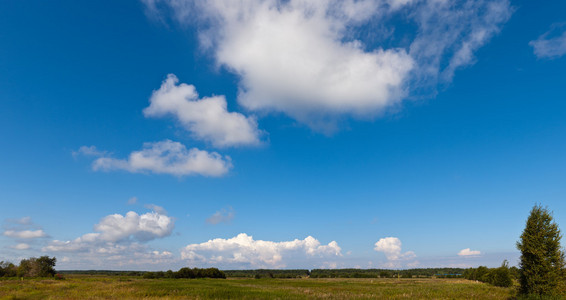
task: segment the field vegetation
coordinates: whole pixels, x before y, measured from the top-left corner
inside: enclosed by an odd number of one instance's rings
[[[257,279],[251,278],[205,279],[145,279],[139,276],[77,275],[66,275],[63,280],[39,278],[6,278],[0,279],[0,299],[166,299],[507,299],[515,295],[517,289],[497,287],[476,281],[461,279],[415,278],[410,279],[382,278],[299,278],[288,279],[268,278]]]

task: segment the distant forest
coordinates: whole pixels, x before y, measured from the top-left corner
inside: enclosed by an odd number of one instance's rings
[[[399,277],[403,278],[422,277],[453,278],[461,278],[466,270],[462,268],[426,268],[401,270],[385,269],[351,269],[315,269],[311,270],[305,269],[266,269],[244,270],[223,270],[222,272],[228,277],[266,278],[295,278],[300,277],[323,278],[386,278]],[[130,276],[141,276],[150,277],[150,274],[159,274],[158,277],[163,273],[167,274],[168,272],[123,271],[100,270],[62,270],[58,273],[66,274],[103,275]]]

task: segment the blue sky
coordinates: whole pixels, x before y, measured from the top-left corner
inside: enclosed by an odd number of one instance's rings
[[[112,269],[163,270],[189,266],[214,266],[222,268],[276,268],[497,266],[506,258],[514,265],[518,257],[515,245],[531,207],[538,202],[551,208],[559,225],[566,224],[564,171],[566,167],[566,76],[566,2],[550,0],[543,5],[532,1],[381,0],[320,2],[256,0],[240,5],[230,1],[146,1],[7,1],[0,3],[0,202],[0,260],[17,261],[25,257],[43,255],[57,256],[59,269]]]

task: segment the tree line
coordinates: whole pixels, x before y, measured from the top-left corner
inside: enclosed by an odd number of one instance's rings
[[[21,260],[19,265],[14,265],[13,263],[2,261],[0,261],[0,277],[53,277],[56,273],[54,268],[56,263],[56,258],[54,257],[42,256],[38,258],[33,257],[26,259]]]
[[[188,278],[192,279],[199,278],[217,278],[226,279],[226,274],[222,271],[216,268],[190,268],[184,267],[175,272],[171,270],[166,271],[148,272],[143,273],[142,277],[146,279],[171,278],[177,278],[175,279],[184,278]]]
[[[399,270],[385,269],[358,269],[350,268],[348,269],[315,269],[311,271],[310,277],[313,278],[411,278],[416,277],[425,278],[429,277],[456,278],[461,278],[465,269],[461,268],[424,268]]]

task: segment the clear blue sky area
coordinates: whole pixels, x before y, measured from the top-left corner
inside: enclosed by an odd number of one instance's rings
[[[515,246],[532,205],[539,203],[553,211],[558,224],[566,227],[566,1],[449,1],[443,5],[431,0],[328,1],[325,5],[299,1],[250,1],[245,8],[233,2],[134,1],[0,1],[0,159],[0,260],[18,261],[26,257],[44,255],[57,256],[57,269],[114,269],[163,270],[185,266],[213,266],[223,268],[441,267],[497,266],[505,259],[516,265],[518,254]]]

